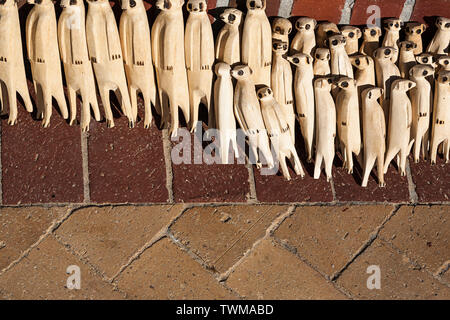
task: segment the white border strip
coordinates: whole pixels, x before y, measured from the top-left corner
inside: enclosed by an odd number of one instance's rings
[[[217,0],[216,7],[228,7],[229,5],[229,0]]]
[[[350,24],[352,13],[353,8],[355,3],[355,0],[346,0],[344,7],[342,10],[342,13],[339,24],[341,25],[345,25]]]
[[[278,16],[286,18],[289,18],[292,12],[293,4],[293,0],[281,0],[280,3],[279,11],[278,12]]]
[[[410,21],[414,8],[416,1],[417,0],[406,0],[404,4],[403,9],[399,17],[401,21],[405,22]]]

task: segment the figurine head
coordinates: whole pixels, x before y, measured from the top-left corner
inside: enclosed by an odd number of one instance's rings
[[[60,6],[63,8],[67,8],[71,6],[84,6],[83,0],[61,0],[60,2]]]
[[[315,49],[314,53],[314,57],[316,60],[329,61],[330,59],[330,50],[327,48],[319,48],[319,47]]]
[[[183,0],[157,0],[156,3],[156,7],[161,10],[165,11],[173,9],[179,9],[183,6],[185,1]]]
[[[386,31],[395,32],[399,32],[401,29],[403,23],[402,22],[400,19],[391,18],[384,21],[384,27]]]
[[[273,90],[270,88],[266,86],[260,88],[257,92],[258,99],[261,101],[269,101],[273,100]]]
[[[354,79],[344,76],[337,78],[334,82],[334,84],[343,90],[350,90],[355,88],[356,86],[356,82]]]
[[[448,18],[443,17],[439,17],[436,21],[436,26],[441,30],[446,31],[450,31],[450,19]]]
[[[109,1],[107,0],[87,0],[87,1],[89,5],[94,4],[94,5],[101,4],[108,4],[109,6]],[[31,0],[27,0],[29,1]],[[35,0],[37,1],[39,0]]]
[[[364,39],[369,42],[377,42],[381,36],[382,34],[382,32],[380,28],[375,26],[370,26],[372,27],[367,27],[363,29]]]
[[[446,85],[444,84],[450,85],[450,71],[441,70],[436,76],[436,80],[439,84]]]
[[[121,4],[122,10],[127,10],[132,9],[138,7],[142,7],[143,5],[143,4],[142,0],[121,0]]]
[[[406,26],[405,30],[406,34],[407,34],[411,36],[416,35],[420,36],[426,29],[426,25],[424,24],[419,23],[415,22],[409,22],[411,23],[407,23]]]
[[[291,33],[292,29],[292,24],[288,19],[284,18],[275,18],[272,23],[272,32],[276,34],[284,35],[288,35]]]
[[[371,65],[373,65],[373,60],[370,56],[366,55],[355,55],[350,57],[349,56],[352,65],[356,68],[360,70],[364,70]]]
[[[242,80],[250,77],[252,74],[253,73],[249,66],[245,65],[237,65],[239,66],[235,66],[231,72],[231,74],[234,78],[238,80]]]
[[[411,68],[409,71],[410,78],[423,78],[434,75],[434,68],[430,65],[422,65],[418,64]]]
[[[362,33],[360,29],[358,27],[352,26],[343,26],[341,29],[341,33],[347,40],[348,41],[357,41],[362,37]]]
[[[30,4],[41,5],[49,4],[53,4],[54,3],[50,0],[28,0],[26,1]]]
[[[438,58],[438,64],[444,68],[448,69],[449,67],[450,69],[450,56],[442,56]]]
[[[420,64],[431,65],[434,67],[436,67],[436,59],[433,54],[429,53],[423,53],[421,54],[416,56],[416,61]]]
[[[220,19],[224,22],[229,25],[235,25],[239,26],[240,25],[243,13],[239,10],[234,8],[226,8],[222,14],[220,14]]]
[[[302,17],[298,19],[295,24],[295,28],[300,32],[305,32],[313,33],[317,26],[317,21],[314,19],[307,17]]]
[[[311,65],[313,63],[313,59],[309,54],[299,53],[298,53],[291,56],[288,56],[287,59],[289,62],[295,66],[307,65]]]
[[[274,40],[272,45],[272,49],[274,53],[281,54],[285,54],[288,50],[288,46],[287,42],[285,42],[281,40]]]
[[[362,99],[367,102],[367,100],[373,100],[371,101],[378,100],[384,94],[384,90],[381,88],[375,87],[371,87],[362,91]]]
[[[322,90],[331,91],[331,87],[333,82],[333,78],[331,77],[322,77],[324,78],[319,78],[314,81],[314,88],[320,89]]]
[[[336,24],[329,22],[322,22],[317,25],[317,35],[323,39],[327,39],[326,38],[340,33],[340,32]]]
[[[188,0],[186,7],[189,13],[199,13],[206,12],[207,10],[207,4],[206,0]]]
[[[330,50],[336,50],[340,48],[344,48],[344,47],[346,44],[346,38],[342,35],[338,34],[330,37],[326,40],[325,39],[325,44],[329,46]]]
[[[374,58],[380,60],[392,60],[394,56],[397,52],[397,49],[392,47],[381,47],[377,49],[376,49],[373,54]]]
[[[417,48],[417,44],[413,42],[409,41],[401,41],[399,44],[400,51],[407,52],[412,51]]]
[[[249,11],[258,10],[264,11],[266,8],[266,0],[247,0],[246,4]]]
[[[416,83],[414,81],[403,79],[398,79],[394,81],[393,81],[391,89],[393,91],[402,91],[406,92],[415,87],[416,87]]]
[[[0,5],[6,7],[13,6],[17,5],[18,0],[0,0]]]
[[[217,62],[215,66],[215,73],[219,78],[219,76],[224,77],[231,77],[231,67],[229,64],[222,62]]]

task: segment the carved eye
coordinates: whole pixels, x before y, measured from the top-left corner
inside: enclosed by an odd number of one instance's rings
[[[320,59],[320,55],[318,54],[315,55],[316,59]],[[298,60],[298,59],[297,58],[297,60]]]
[[[347,88],[349,85],[347,81],[345,81],[341,83],[341,86],[345,88]]]
[[[263,98],[263,94],[261,93],[259,93],[258,96],[261,100]]]
[[[428,74],[428,72],[427,71],[423,71],[423,76],[427,76]]]
[[[70,5],[76,5],[76,0],[70,0]]]
[[[352,38],[356,35],[355,34],[354,32],[350,32],[348,36],[351,38]]]
[[[444,82],[448,81],[448,77],[445,76],[442,78],[443,82]]]
[[[331,30],[329,30],[326,32],[327,36],[332,36],[333,35],[333,31]]]
[[[204,3],[200,3],[199,5],[200,11],[203,11],[204,9]]]
[[[446,23],[445,26],[446,28],[450,28],[450,23]]]
[[[306,24],[305,27],[306,30],[309,30],[311,28],[310,24]]]
[[[280,33],[281,33],[281,28],[277,26],[275,29],[275,32]]]
[[[424,58],[422,59],[423,63],[428,63],[428,58]]]
[[[391,50],[389,49],[387,49],[384,51],[385,55],[390,55],[391,54]]]
[[[422,30],[418,29],[416,32],[417,34],[421,34]]]
[[[268,87],[267,91],[270,96],[272,94],[272,90],[269,88]]]
[[[234,14],[230,14],[228,18],[229,21],[231,22],[235,21],[236,17]]]
[[[296,65],[297,64],[301,61],[297,58],[294,58],[293,61]],[[318,55],[317,58],[319,58]]]
[[[239,70],[238,73],[239,76],[243,76],[244,75],[244,71],[243,70]]]
[[[371,36],[375,36],[377,34],[376,30],[371,30],[370,33]]]
[[[359,59],[356,59],[355,62],[355,64],[359,66],[361,63]]]
[[[337,40],[333,40],[332,43],[333,46],[337,46],[338,45],[338,41]]]
[[[449,60],[445,60],[444,63],[445,65],[449,65],[450,61],[449,63]]]
[[[399,23],[396,23],[395,26],[397,28],[399,28]]]
[[[278,49],[278,45],[277,44],[273,44],[273,49],[276,50]]]

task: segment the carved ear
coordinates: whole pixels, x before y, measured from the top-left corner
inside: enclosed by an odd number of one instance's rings
[[[384,89],[383,88],[379,88],[380,90],[380,94],[383,95],[384,93]]]
[[[409,71],[409,76],[412,77],[414,72],[412,67]]]
[[[376,29],[379,36],[383,35],[382,34],[382,33],[381,29]]]
[[[356,29],[357,38],[360,39],[362,37],[362,33],[360,29],[358,29],[360,28]]]
[[[369,92],[368,97],[370,100],[372,97],[372,92]]]
[[[391,90],[400,90],[400,82],[396,82],[395,86],[392,86]]]
[[[317,25],[317,21],[314,19],[312,19],[312,21],[314,25],[314,29],[316,29]]]
[[[253,74],[253,70],[249,67],[248,66],[250,73],[251,76]]]
[[[415,58],[416,62],[420,64],[421,63],[420,58],[421,57],[417,56]]]
[[[328,39],[325,39],[324,42],[325,47],[329,47],[329,43]]]
[[[366,56],[365,59],[368,65],[370,65],[370,57],[368,56]]]

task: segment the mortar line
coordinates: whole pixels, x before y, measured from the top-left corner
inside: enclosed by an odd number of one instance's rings
[[[173,173],[171,157],[171,144],[169,136],[168,131],[167,129],[163,129],[162,134],[162,138],[164,154],[165,165],[166,173],[166,187],[168,191],[168,197],[169,203],[174,203],[173,184]]]
[[[409,162],[409,160],[407,160],[406,163],[406,172],[408,184],[408,187],[410,198],[411,203],[415,204],[418,203],[418,195],[416,191],[416,186],[412,177],[412,174]]]
[[[339,25],[346,25],[350,24],[352,13],[355,2],[355,0],[346,0],[346,1],[342,10],[342,12],[340,20]]]
[[[292,12],[293,6],[293,0],[281,0],[280,3],[279,7],[278,16],[286,18],[289,18]]]
[[[416,0],[405,0],[402,11],[399,18],[400,18],[401,21],[405,22],[410,21],[413,11],[415,6]]]
[[[88,158],[89,160],[88,151],[88,133],[86,132],[82,132],[81,135],[81,139],[82,161],[83,181],[84,203],[89,203],[91,202],[90,195],[90,190],[89,169],[89,165]]]
[[[330,185],[333,199],[333,203],[337,203],[338,202],[335,188],[334,184],[334,180],[332,176],[329,183],[330,183]]]

